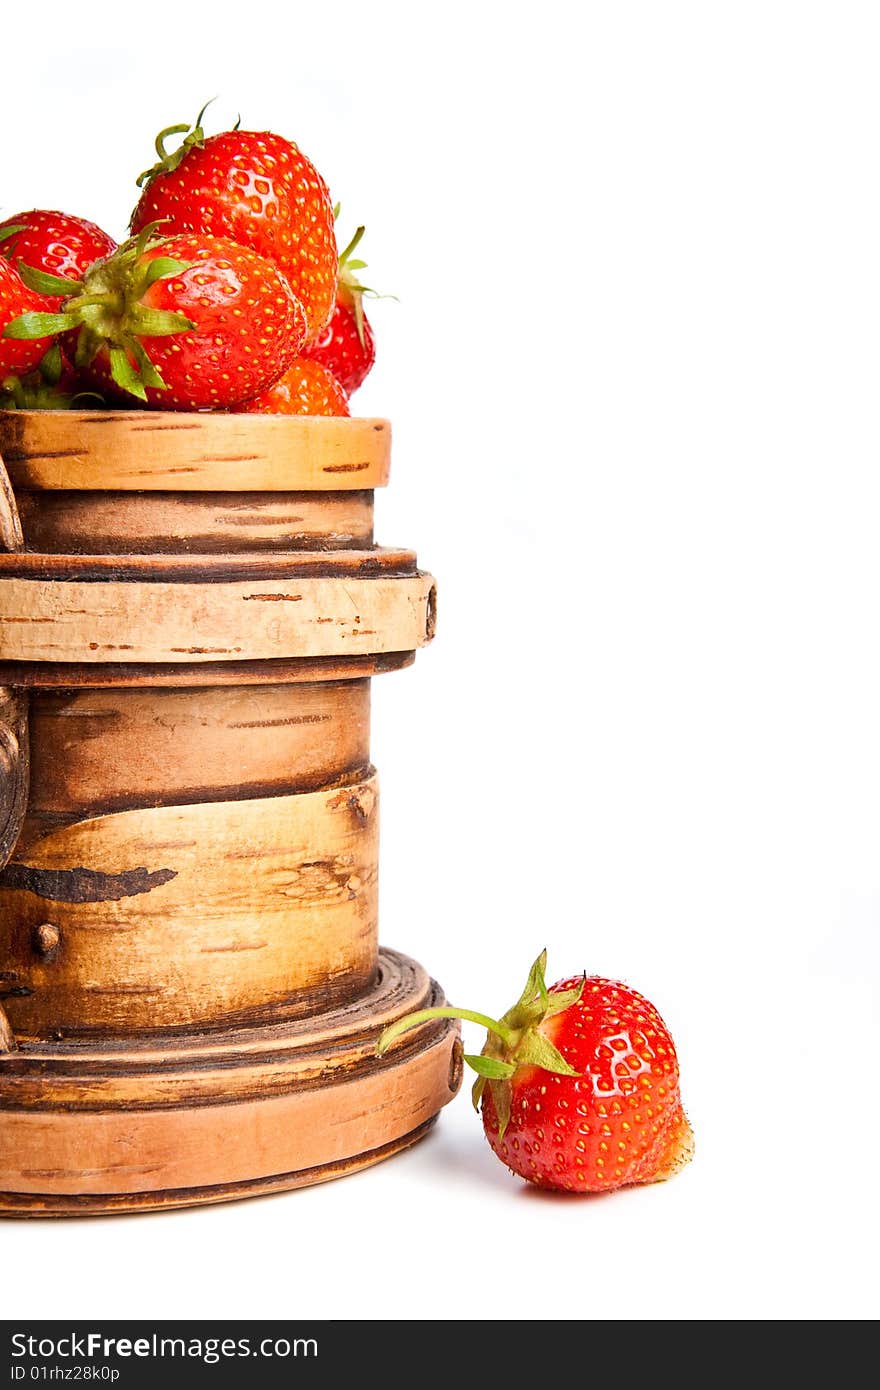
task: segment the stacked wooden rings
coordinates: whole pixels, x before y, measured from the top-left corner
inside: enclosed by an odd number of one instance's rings
[[[96,412],[0,413],[0,598],[0,1183],[0,1214],[75,1213],[181,1205],[300,1185],[371,1163],[419,1137],[459,1084],[460,1051],[454,1026],[434,1023],[379,1060],[374,1039],[388,1020],[441,997],[420,966],[377,945],[377,783],[369,752],[370,677],[406,665],[434,633],[434,584],[410,552],[373,546],[373,490],[388,480],[390,431],[384,420]]]

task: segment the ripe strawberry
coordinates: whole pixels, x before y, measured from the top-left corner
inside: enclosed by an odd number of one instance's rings
[[[357,280],[356,271],[365,267],[365,262],[351,258],[364,232],[360,226],[339,258],[339,275],[334,312],[328,325],[316,340],[305,348],[303,354],[327,368],[349,395],[361,385],[375,362],[375,347],[372,331],[363,309],[363,295],[370,292]]]
[[[575,1192],[601,1192],[622,1186],[665,1180],[686,1165],[693,1153],[693,1136],[681,1104],[677,1055],[666,1025],[653,1005],[627,985],[597,977],[574,977],[547,988],[544,977],[546,952],[533,965],[521,1000],[499,1020],[453,1008],[426,1009],[400,1020],[384,1032],[377,1045],[381,1053],[405,1030],[432,1017],[459,1017],[484,1025],[490,1032],[481,1056],[465,1058],[479,1074],[474,1089],[474,1106],[481,1106],[485,1133],[494,1152],[516,1173],[538,1186]]]
[[[9,330],[13,322],[22,316],[43,315],[49,306],[44,296],[25,285],[18,271],[0,256],[0,380],[10,375],[21,376],[35,369],[52,343],[46,333],[39,336],[30,334],[26,339]]]
[[[270,414],[339,416],[348,416],[350,412],[345,392],[329,371],[318,363],[300,356],[282,377],[258,397],[235,407],[236,412]]]
[[[0,254],[16,266],[20,261],[37,270],[78,282],[94,262],[111,254],[116,248],[116,242],[92,222],[57,211],[33,210],[8,219],[0,225]],[[51,309],[57,309],[62,301],[60,295],[48,297]]]
[[[321,333],[333,313],[337,273],[337,257],[332,206],[326,184],[309,159],[291,142],[270,132],[229,131],[206,138],[201,125],[203,111],[177,151],[165,151],[165,139],[188,129],[184,126],[168,127],[155,141],[159,162],[136,181],[145,188],[132,216],[131,228],[135,234],[154,221],[160,223],[162,234],[197,232],[231,238],[277,264],[304,307],[309,341]]]
[[[75,366],[103,393],[125,399],[133,395],[151,406],[174,410],[225,408],[258,394],[285,372],[301,346],[306,324],[301,306],[275,265],[229,239],[198,235],[182,235],[151,241],[151,228],[145,228],[137,239],[91,268],[80,285],[70,286],[60,313],[29,315],[15,331],[64,333],[76,329]],[[24,278],[44,289],[63,289],[64,281],[24,270]]]

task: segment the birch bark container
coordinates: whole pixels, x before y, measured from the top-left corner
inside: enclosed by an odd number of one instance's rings
[[[0,1215],[90,1214],[211,1202],[316,1182],[378,1161],[419,1139],[460,1085],[461,1054],[456,1025],[434,1021],[376,1059],[376,1036],[395,1017],[443,999],[420,965],[377,944],[378,790],[369,744],[370,678],[407,665],[433,634],[436,590],[412,552],[373,545],[373,489],[388,482],[390,431],[385,420],[112,412],[0,412],[0,672],[0,1010]]]

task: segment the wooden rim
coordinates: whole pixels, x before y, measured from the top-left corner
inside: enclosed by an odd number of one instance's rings
[[[0,411],[0,450],[14,487],[21,489],[95,491],[341,491],[371,489],[388,484],[391,431],[388,420],[373,418],[306,417],[140,411]]]
[[[381,1031],[403,1015],[444,1001],[438,985],[418,962],[394,949],[381,946],[372,982],[353,1000],[301,1019],[284,1018],[282,1010],[270,1011],[260,1023],[234,1023],[224,1028],[163,1035],[118,1034],[106,1037],[66,1037],[62,1040],[23,1040],[17,1054],[0,1062],[0,1153],[7,1112],[64,1106],[65,1111],[87,1114],[114,1107],[127,1109],[174,1109],[246,1099],[286,1091],[290,1077],[273,1070],[278,1060],[295,1067],[298,1086],[319,1089],[327,1079],[349,1078],[393,1063],[446,1035],[448,1021],[434,1020],[406,1033],[383,1060],[375,1057],[375,1042]]]
[[[423,646],[433,638],[436,604],[434,579],[425,573],[364,576],[351,564],[344,577],[322,574],[319,562],[310,573],[293,574],[273,561],[272,578],[227,579],[221,567],[212,565],[206,572],[224,574],[224,579],[150,578],[98,578],[90,568],[96,557],[64,557],[83,561],[80,578],[46,580],[34,571],[30,577],[0,575],[0,660],[9,661],[80,663],[171,663],[369,655],[382,652],[409,652]],[[140,559],[149,573],[150,557],[127,557],[125,567]],[[265,573],[248,563],[249,575]],[[194,557],[174,557],[174,575],[179,561]]]
[[[392,951],[383,951],[377,983],[355,1004],[298,1024],[279,1024],[177,1040],[169,1047],[134,1043],[25,1045],[0,1063],[0,1215],[129,1210],[227,1200],[250,1193],[320,1181],[377,1160],[416,1138],[454,1095],[461,1082],[461,1048],[457,1024],[441,1019],[414,1030],[380,1059],[374,1052],[379,1030],[406,1012],[443,1001],[442,991],[415,962]]]
[[[254,553],[164,554],[141,553],[127,554],[68,554],[24,552],[0,552],[0,580],[15,578],[33,581],[103,583],[110,581],[152,583],[197,581],[206,583],[253,579],[282,580],[297,578],[374,578],[417,574],[416,554],[407,548],[378,547],[363,549],[258,552]]]
[[[189,688],[231,684],[304,683],[356,679],[373,676],[410,667],[415,659],[414,651],[347,656],[219,662],[150,664],[118,663],[103,665],[84,665],[76,663],[22,663],[0,662],[0,685],[39,690],[130,688]]]
[[[344,1177],[373,1166],[412,1147],[428,1135],[436,1123],[436,1115],[415,1129],[391,1142],[353,1157],[296,1172],[210,1187],[193,1187],[158,1193],[151,1192],[93,1195],[65,1195],[0,1193],[0,1219],[48,1219],[131,1215],[226,1203],[287,1192]]]

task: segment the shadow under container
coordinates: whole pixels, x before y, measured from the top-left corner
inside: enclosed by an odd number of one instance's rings
[[[373,1163],[421,1138],[460,1083],[461,1052],[456,1025],[438,1020],[411,1033],[381,1059],[374,1055],[378,1032],[402,1014],[443,1000],[438,987],[415,961],[378,946],[378,785],[369,755],[371,677],[406,666],[433,634],[436,590],[412,552],[373,545],[373,489],[388,482],[390,429],[384,420],[112,412],[0,413],[0,451],[9,478],[0,477],[0,903],[0,1215],[87,1214],[208,1202],[313,1183]]]

